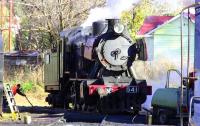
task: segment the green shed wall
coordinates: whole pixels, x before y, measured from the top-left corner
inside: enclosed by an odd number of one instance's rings
[[[159,57],[166,58],[167,60],[171,60],[177,63],[178,62],[180,62],[181,56],[181,42],[180,21],[180,17],[178,18],[156,30],[153,34],[154,48],[154,58],[155,60],[161,58]],[[188,53],[187,54],[188,40],[188,22],[186,18],[184,18],[183,23],[183,51],[184,61],[186,62],[187,57]],[[190,37],[190,56],[191,64],[193,64],[194,50],[194,23],[190,21],[190,33],[189,31]]]

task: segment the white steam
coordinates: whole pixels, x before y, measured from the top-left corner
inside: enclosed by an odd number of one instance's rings
[[[93,9],[91,9],[89,15],[87,19],[82,25],[83,27],[87,26],[91,26],[93,21],[103,20],[111,18],[120,18],[122,12],[126,10],[131,8],[133,5],[134,4],[138,4],[136,3],[140,0],[107,0],[106,2],[106,6],[104,7],[97,7]]]

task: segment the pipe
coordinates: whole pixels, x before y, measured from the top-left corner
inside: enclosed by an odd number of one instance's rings
[[[192,104],[194,99],[198,100],[199,102],[200,100],[200,96],[193,96],[190,101],[189,115],[189,123],[193,122],[192,121],[192,115],[191,117],[192,111]]]
[[[183,126],[183,118],[182,113],[183,99],[183,35],[182,30],[183,30],[182,26],[183,22],[183,15],[181,11],[180,16],[180,31],[181,39],[180,37],[181,43],[181,90],[180,99],[179,108],[180,114],[179,112],[180,116],[180,125]]]
[[[190,63],[190,8],[188,8],[188,17],[187,21],[188,25],[188,43],[187,58],[187,77],[189,77],[189,73]],[[189,84],[188,86],[189,82],[189,78],[187,81],[187,83],[186,88],[187,86],[186,91],[187,92],[186,95],[187,101],[186,99],[187,103],[187,107],[189,107],[189,94],[188,96],[189,92]]]
[[[175,72],[181,77],[181,75],[180,71],[179,71],[176,69],[170,69],[167,71],[167,75],[165,88],[169,88],[170,87],[169,84],[170,77],[170,73],[174,71]]]

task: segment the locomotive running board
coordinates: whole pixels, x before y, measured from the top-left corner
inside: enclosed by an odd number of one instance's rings
[[[89,79],[81,78],[83,79],[79,78],[71,78],[68,80],[75,81],[84,81]]]
[[[63,73],[67,74],[70,74],[70,71],[66,71]]]

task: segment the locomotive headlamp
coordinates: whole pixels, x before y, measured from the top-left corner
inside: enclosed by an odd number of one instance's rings
[[[116,23],[114,26],[114,31],[119,34],[123,32],[124,28],[124,25],[120,24],[121,23]]]

